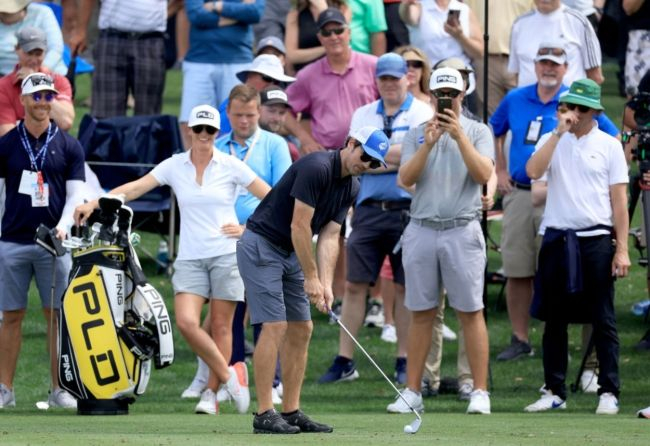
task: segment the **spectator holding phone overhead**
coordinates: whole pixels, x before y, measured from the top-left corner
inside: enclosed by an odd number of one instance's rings
[[[491,410],[487,384],[488,358],[488,334],[482,312],[483,307],[482,296],[486,257],[485,244],[480,225],[481,204],[481,185],[486,184],[492,175],[494,152],[491,131],[483,124],[460,115],[465,86],[460,72],[451,68],[440,68],[432,73],[430,84],[433,104],[437,111],[433,119],[407,133],[403,141],[399,181],[406,187],[416,186],[410,210],[411,218],[403,237],[403,260],[406,287],[405,306],[413,312],[408,339],[407,388],[402,395],[415,410],[423,409],[420,387],[425,360],[430,346],[433,321],[436,315],[443,283],[447,291],[450,306],[455,309],[465,332],[465,345],[474,381],[474,390],[470,396],[467,413],[489,414]],[[410,410],[400,397],[387,407],[387,411],[400,413]]]

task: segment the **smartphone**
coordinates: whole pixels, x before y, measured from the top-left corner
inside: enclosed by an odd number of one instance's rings
[[[448,11],[448,15],[447,22],[448,24],[453,26],[458,24],[459,22],[460,10],[451,9]]]
[[[444,114],[445,109],[451,109],[452,107],[452,99],[450,98],[438,98],[437,101],[437,113],[440,114]]]

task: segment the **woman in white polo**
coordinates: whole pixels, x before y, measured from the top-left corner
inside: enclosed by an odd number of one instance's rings
[[[172,281],[174,287],[176,324],[193,351],[204,360],[211,370],[208,385],[196,407],[196,413],[216,414],[218,410],[216,395],[219,384],[224,383],[238,410],[242,413],[247,411],[250,399],[247,383],[246,365],[240,362],[228,368],[232,345],[231,326],[237,302],[244,300],[244,289],[236,261],[236,238],[242,233],[233,207],[239,192],[243,187],[262,200],[271,188],[240,160],[214,149],[214,141],[219,128],[220,118],[217,110],[205,104],[192,109],[188,124],[191,147],[188,151],[168,158],[140,179],[115,188],[109,193],[123,196],[125,201],[134,200],[160,185],[168,185],[173,189],[179,204],[181,219],[179,249]],[[210,300],[211,336],[200,328],[201,311],[206,299]],[[97,200],[77,207],[74,220],[82,224],[97,206]]]

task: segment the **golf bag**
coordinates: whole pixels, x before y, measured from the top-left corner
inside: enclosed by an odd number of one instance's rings
[[[99,199],[100,208],[89,217],[88,224],[75,233],[65,245],[71,249],[73,262],[68,285],[62,300],[60,315],[58,368],[60,385],[78,399],[78,414],[128,414],[128,405],[145,392],[150,377],[152,361],[156,369],[172,365],[174,354],[171,321],[161,295],[147,282],[131,243],[130,227],[133,213],[119,198],[105,196]]]

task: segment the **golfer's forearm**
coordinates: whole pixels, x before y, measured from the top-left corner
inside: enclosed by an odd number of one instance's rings
[[[339,253],[338,233],[333,235],[328,235],[324,237],[319,237],[316,249],[317,255],[318,272],[321,283],[326,287],[331,287],[333,283],[334,272]]]
[[[295,252],[304,274],[305,278],[318,278],[318,272],[316,262],[313,253],[312,240],[313,235],[309,226],[306,227],[300,223],[296,224],[292,222],[291,229],[291,237]]]

